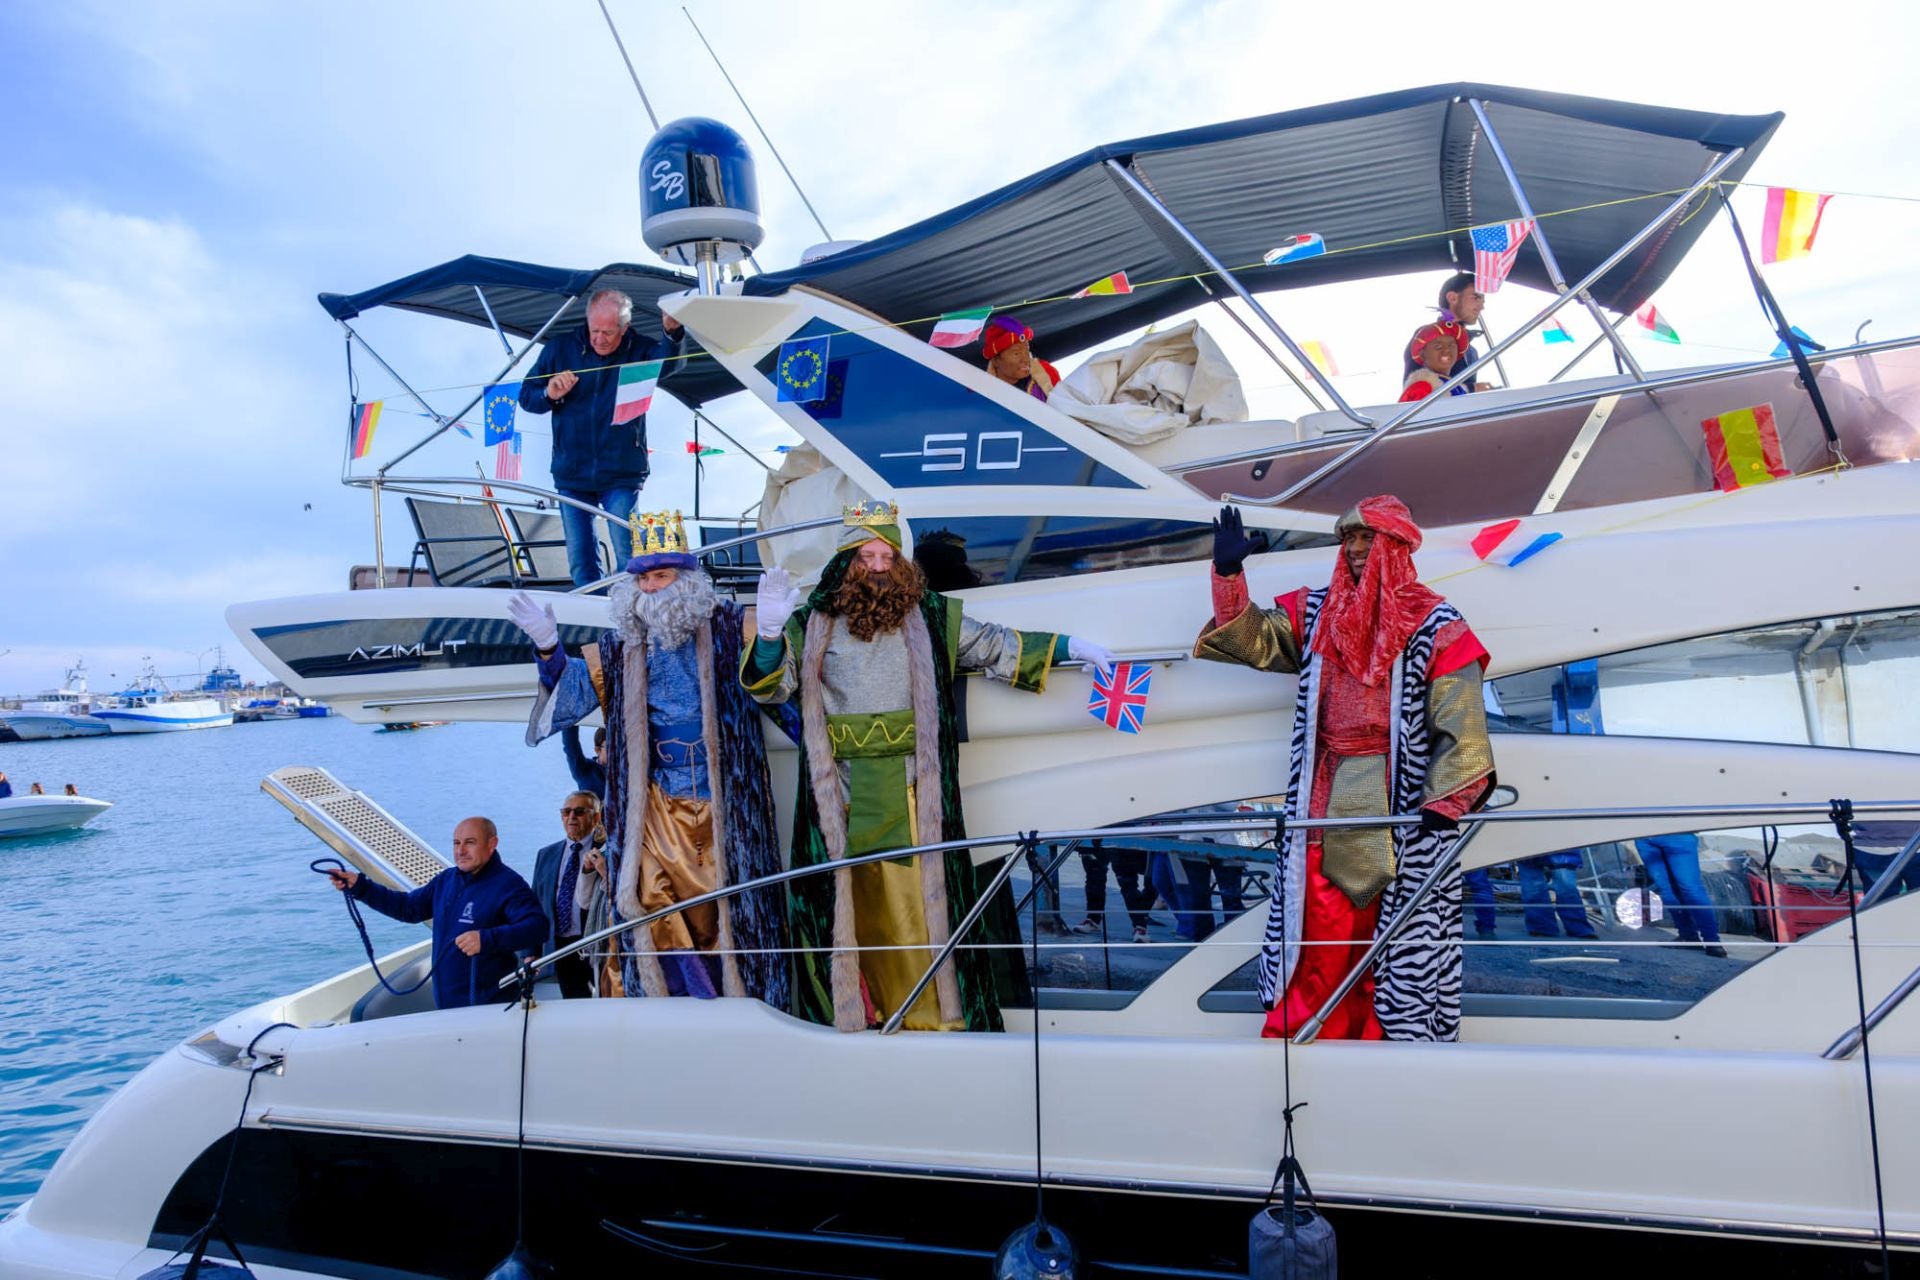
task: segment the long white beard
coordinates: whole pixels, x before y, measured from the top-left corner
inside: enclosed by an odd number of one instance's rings
[[[610,612],[623,639],[631,644],[644,639],[655,649],[669,650],[678,648],[694,636],[719,603],[711,579],[701,570],[681,570],[673,584],[651,593],[639,590],[635,577],[627,574],[609,589]]]

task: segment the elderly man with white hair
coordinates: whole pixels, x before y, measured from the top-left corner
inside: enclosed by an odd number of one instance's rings
[[[615,922],[634,921],[721,888],[771,874],[781,869],[760,711],[734,676],[742,661],[742,609],[719,596],[687,545],[678,512],[634,516],[631,528],[636,553],[609,594],[610,629],[572,658],[563,650],[553,612],[521,594],[509,598],[509,611],[537,650],[540,686],[527,732],[529,746],[602,711],[608,733],[606,820]],[[748,892],[671,914],[620,935],[624,995],[755,996],[784,1010],[789,995],[784,892],[778,888]]]
[[[619,366],[676,357],[684,334],[680,323],[662,313],[663,338],[653,339],[632,329],[633,302],[624,292],[606,288],[589,297],[583,329],[552,339],[519,390],[519,406],[532,414],[552,413],[552,476],[555,489],[565,497],[597,506],[625,519],[633,510],[648,473],[645,413],[625,412],[616,404]],[[586,586],[602,577],[591,515],[563,503],[562,513],[573,585]],[[609,529],[616,566],[632,555],[627,532],[615,523]]]

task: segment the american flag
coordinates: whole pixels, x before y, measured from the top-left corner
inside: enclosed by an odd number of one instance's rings
[[[496,447],[495,475],[497,479],[516,481],[521,479],[521,433],[515,430],[509,440],[500,441]]]
[[[1137,734],[1142,729],[1152,674],[1152,666],[1118,662],[1106,673],[1096,670],[1088,704],[1089,714],[1109,727],[1126,733]]]
[[[1519,249],[1533,229],[1533,220],[1521,220],[1503,224],[1472,228],[1470,236],[1474,249],[1476,288],[1481,294],[1490,294],[1497,291],[1512,268]]]

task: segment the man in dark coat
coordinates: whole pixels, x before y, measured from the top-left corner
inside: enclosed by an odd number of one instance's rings
[[[547,926],[539,903],[526,881],[497,857],[498,835],[494,822],[484,817],[470,817],[457,824],[453,836],[454,865],[411,893],[392,889],[350,870],[329,871],[331,883],[382,914],[411,924],[432,920],[432,975],[436,1007],[446,1009],[510,999],[513,993],[498,990],[499,981],[515,971],[519,953],[538,945]]]
[[[579,790],[567,794],[560,811],[566,838],[539,849],[531,884],[548,923],[547,937],[532,954],[542,956],[583,937],[590,903],[580,902],[582,884],[592,886],[593,860],[600,855],[600,797],[591,791]],[[564,998],[584,998],[593,994],[593,971],[589,956],[579,951],[555,961],[552,968]]]
[[[625,293],[610,289],[597,292],[588,301],[586,326],[549,342],[519,391],[519,406],[532,414],[552,413],[552,476],[555,489],[563,496],[600,507],[625,519],[633,510],[648,473],[645,412],[619,404],[619,366],[671,358],[679,353],[683,331],[678,322],[662,314],[663,338],[654,340],[631,329],[632,301]],[[602,577],[591,514],[566,505],[561,506],[573,585],[581,587]],[[626,529],[610,523],[609,534],[616,566],[632,554]]]

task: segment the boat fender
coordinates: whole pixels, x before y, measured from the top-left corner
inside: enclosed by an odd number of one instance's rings
[[[1332,1226],[1318,1210],[1317,1202],[1292,1147],[1292,1113],[1296,1108],[1288,1107],[1285,1119],[1287,1135],[1284,1152],[1266,1201],[1249,1225],[1249,1280],[1337,1280],[1337,1240]],[[1298,1193],[1303,1191],[1308,1204],[1299,1203]],[[1281,1197],[1281,1205],[1272,1204],[1277,1191]]]

